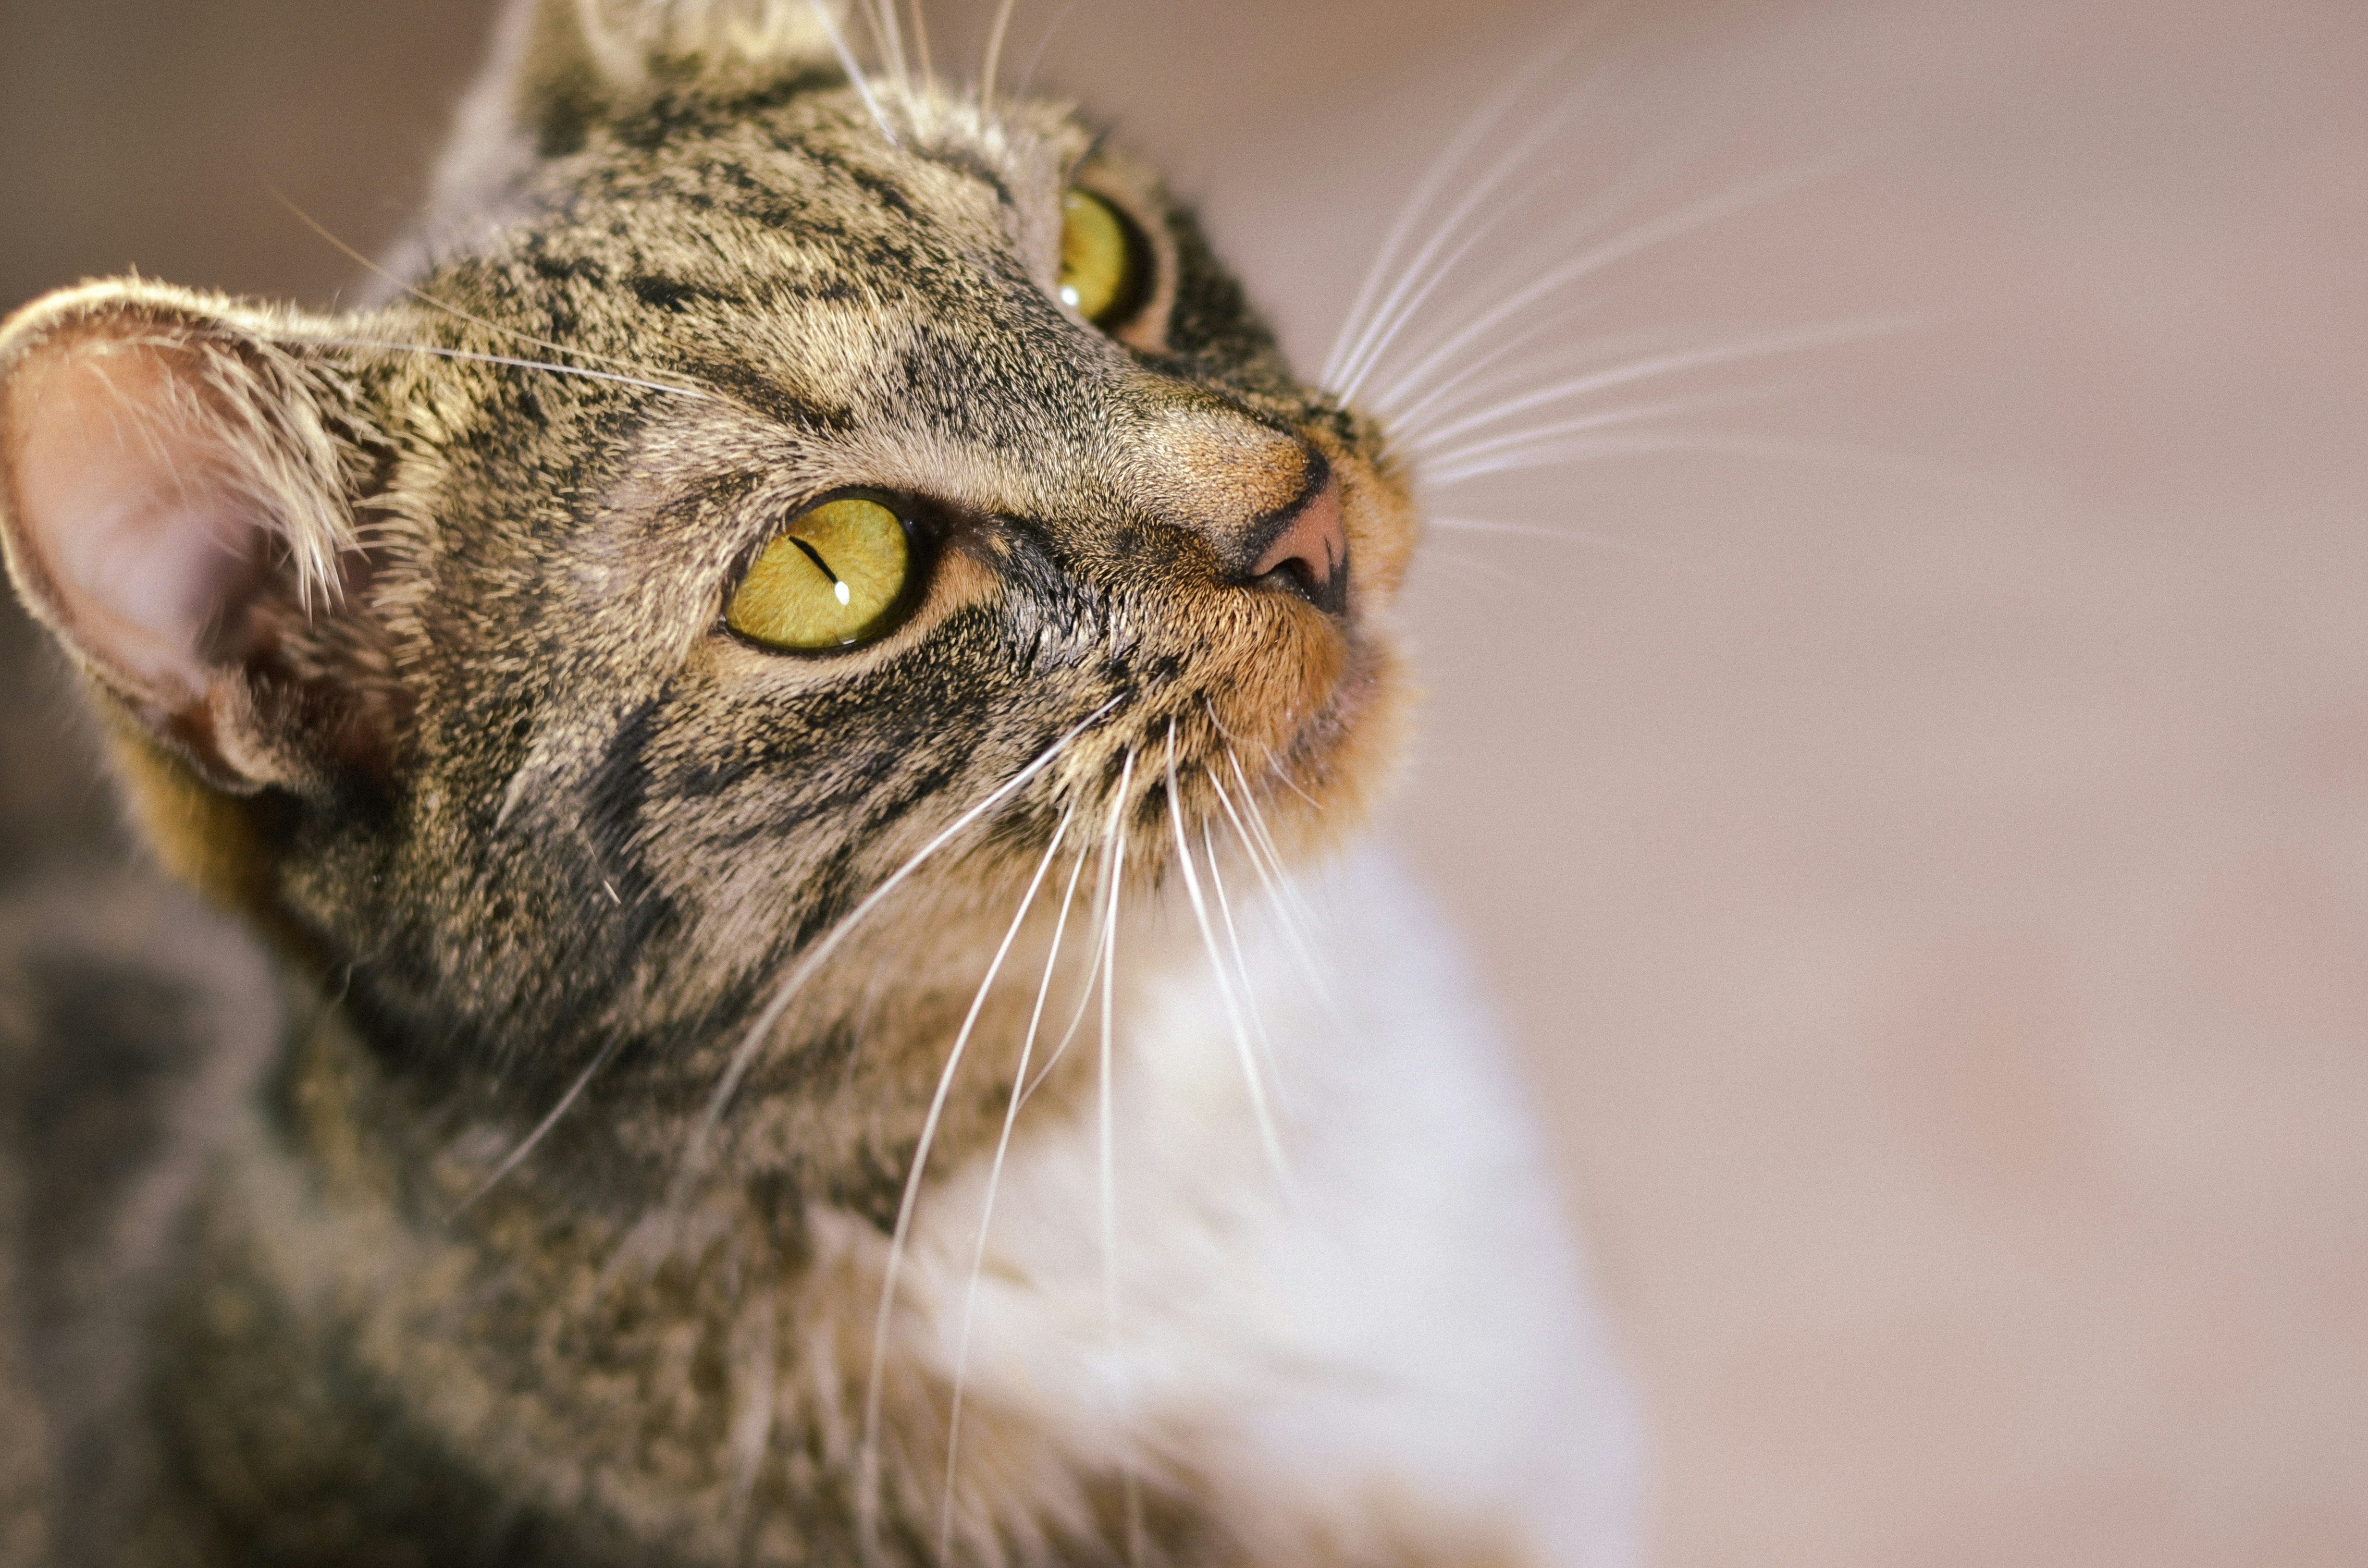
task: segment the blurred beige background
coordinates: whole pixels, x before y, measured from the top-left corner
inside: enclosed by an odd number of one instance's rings
[[[2353,1],[1629,0],[1543,81],[1518,123],[1585,86],[1592,93],[1457,289],[1509,291],[1521,244],[1606,193],[1631,191],[1630,224],[1775,172],[1823,164],[1824,178],[1605,270],[1573,335],[1681,328],[1701,344],[1876,315],[1907,323],[1884,337],[1695,373],[1627,395],[1763,393],[1660,425],[1696,441],[1440,496],[1441,511],[1569,534],[1440,532],[1410,611],[1432,685],[1429,733],[1390,829],[1460,918],[1529,1060],[1656,1427],[1656,1561],[1668,1565],[2326,1564],[2368,1562],[2368,8]],[[348,271],[273,199],[277,188],[358,245],[391,238],[480,41],[483,4],[33,4],[0,3],[0,306],[83,274],[132,267],[180,281],[325,300]],[[1318,361],[1398,198],[1465,113],[1563,26],[1567,7],[1080,0],[1052,38],[1037,79],[1085,97],[1174,172],[1307,365]],[[5,789],[37,806],[0,827],[0,875],[105,821],[21,625],[6,620]],[[1060,6],[1029,0],[1013,36],[1021,61]]]

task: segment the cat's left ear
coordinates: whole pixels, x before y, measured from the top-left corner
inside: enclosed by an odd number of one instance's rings
[[[0,328],[0,535],[9,570],[29,608],[133,722],[218,790],[242,794],[271,785],[299,786],[321,771],[271,665],[285,625],[336,597],[355,535],[350,497],[361,458],[353,395],[316,341],[326,334],[298,317],[131,278],[88,285],[38,300]]]

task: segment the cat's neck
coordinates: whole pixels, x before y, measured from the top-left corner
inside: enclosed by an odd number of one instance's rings
[[[677,1040],[611,1046],[577,1035],[496,1043],[470,1037],[463,1026],[380,1007],[357,971],[282,964],[288,1041],[268,1104],[278,1135],[360,1202],[392,1205],[406,1225],[505,1234],[551,1222],[643,1246],[697,1210],[709,1230],[723,1211],[746,1210],[767,1233],[794,1231],[798,1214],[821,1207],[890,1229],[925,1142],[928,1176],[953,1171],[999,1141],[1016,1089],[1039,1127],[1090,1096],[1101,1062],[1102,998],[1081,894],[1058,954],[1047,959],[1060,917],[1042,909],[928,981],[906,966],[894,985],[860,980],[894,959],[895,943],[851,944],[838,956],[857,978],[812,986],[811,1005],[752,1009]],[[1148,993],[1190,959],[1178,911],[1153,898],[1122,915],[1111,944],[1125,955],[1109,1001],[1121,1051]]]

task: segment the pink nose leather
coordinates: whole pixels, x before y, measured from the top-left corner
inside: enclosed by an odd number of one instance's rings
[[[1334,587],[1336,577],[1345,569],[1348,554],[1337,478],[1305,505],[1253,565],[1252,579],[1297,564],[1297,575],[1320,605],[1339,597]]]

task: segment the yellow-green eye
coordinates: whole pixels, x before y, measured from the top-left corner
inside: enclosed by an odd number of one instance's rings
[[[848,498],[826,503],[798,515],[765,549],[751,566],[726,608],[725,621],[736,632],[769,646],[789,650],[828,650],[856,642],[886,629],[882,623],[905,594],[911,570],[911,551],[904,524],[891,508],[869,499]]]
[[[1058,289],[1061,299],[1087,320],[1103,326],[1117,325],[1134,312],[1143,292],[1143,256],[1126,221],[1109,203],[1085,191],[1071,189],[1064,199],[1064,221]]]

